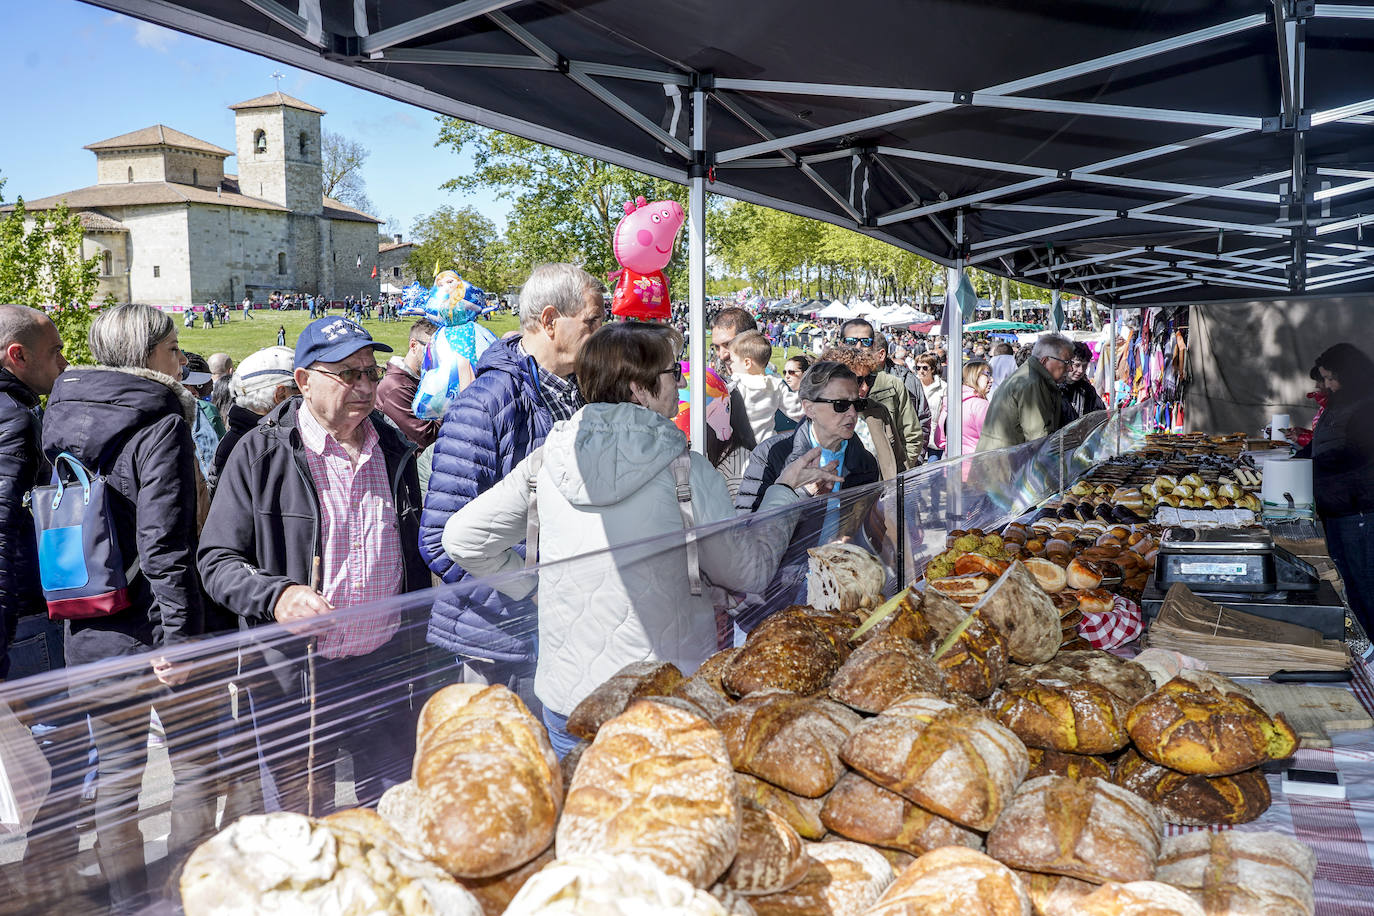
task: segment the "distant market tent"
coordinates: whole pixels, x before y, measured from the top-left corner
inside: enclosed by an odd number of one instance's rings
[[[992,332],[1039,331],[1044,330],[1044,326],[1032,323],[992,319],[973,323],[964,326],[964,331],[973,333]]]

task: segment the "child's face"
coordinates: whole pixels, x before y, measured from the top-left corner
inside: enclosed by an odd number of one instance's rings
[[[760,366],[756,365],[751,358],[740,355],[738,352],[732,351],[732,362],[742,373],[751,375],[758,374],[762,374],[763,370]]]

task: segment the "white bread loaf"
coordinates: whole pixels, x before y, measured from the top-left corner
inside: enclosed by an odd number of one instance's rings
[[[505,916],[641,916],[651,913],[667,916],[726,916],[726,911],[716,899],[682,879],[665,874],[646,861],[635,857],[599,854],[574,856],[554,862],[528,880],[505,911]]]
[[[881,560],[853,544],[835,543],[808,550],[809,562],[807,578],[807,605],[818,610],[852,611],[861,608],[873,608],[882,603],[882,590],[886,577],[886,571]]]
[[[1208,916],[1237,916],[1260,913],[1270,916],[1312,916],[1315,904],[1313,887],[1316,859],[1311,849],[1303,843],[1274,832],[1245,832],[1233,830],[1216,833],[1191,832],[1166,839],[1156,872],[1156,879],[1184,890],[1204,906]]]
[[[920,857],[903,872],[865,916],[1031,916],[1030,899],[1021,881],[1009,868],[980,852],[960,846],[936,849]]]

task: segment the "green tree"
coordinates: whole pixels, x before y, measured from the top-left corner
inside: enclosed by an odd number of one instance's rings
[[[507,252],[494,223],[470,206],[459,209],[444,205],[432,213],[418,218],[411,227],[414,244],[408,262],[409,269],[423,281],[433,278],[436,269],[453,269],[470,282],[486,291],[502,293],[507,286],[520,282],[507,262]]]
[[[367,194],[362,169],[370,153],[362,144],[335,133],[326,131],[321,134],[322,188],[323,194],[370,214],[374,207]]]
[[[98,257],[82,258],[83,231],[79,217],[62,205],[50,211],[27,212],[21,197],[0,224],[0,301],[46,308],[61,335],[68,360],[76,364],[91,361],[86,335],[97,311],[91,307],[98,283]]]

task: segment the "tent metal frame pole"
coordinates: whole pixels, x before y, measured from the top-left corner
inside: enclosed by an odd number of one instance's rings
[[[962,455],[962,365],[963,361],[962,338],[962,313],[957,301],[957,285],[954,291],[947,290],[945,308],[953,310],[947,323],[951,332],[947,341],[946,380],[947,387],[946,396],[947,413],[946,434],[946,457],[958,457]],[[955,236],[958,254],[955,261],[953,279],[961,281],[964,268],[963,256],[965,233],[964,211],[956,212],[956,225]]]
[[[453,51],[429,48],[399,49],[392,48],[374,55],[372,61],[390,63],[440,66],[473,67],[496,69],[519,69],[545,71],[556,71],[557,67],[537,56],[500,53]]]
[[[320,48],[324,46],[320,38],[312,37],[310,25],[307,19],[287,8],[275,0],[241,0],[247,5],[266,16],[300,37]]]
[[[1106,370],[1107,397],[1109,413],[1109,422],[1115,430],[1115,441],[1113,447],[1113,455],[1120,456],[1120,428],[1119,407],[1117,403],[1116,392],[1117,357],[1116,352],[1117,330],[1117,310],[1114,303],[1110,304],[1108,340],[1108,363]]]
[[[689,364],[691,368],[689,383],[689,440],[693,450],[705,455],[706,445],[705,398],[706,359],[705,336],[705,286],[706,264],[705,239],[705,124],[706,92],[696,88],[691,95],[692,123],[691,144],[695,157],[689,182]]]
[[[394,46],[513,5],[524,0],[466,0],[360,38],[359,46],[362,54],[366,55],[385,50]]]

